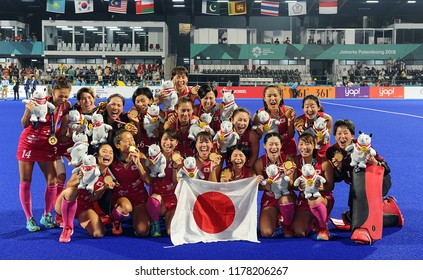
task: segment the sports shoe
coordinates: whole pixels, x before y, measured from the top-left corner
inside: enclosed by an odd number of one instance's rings
[[[398,216],[398,222],[397,226],[399,227],[403,227],[404,225],[404,219],[402,214],[397,204],[396,199],[392,196],[387,196],[383,201],[383,212],[387,214],[393,214],[397,216]]]
[[[45,226],[45,228],[51,229],[55,227],[54,226],[52,215],[50,212],[48,212],[42,216],[40,220],[40,223]]]
[[[122,225],[120,221],[113,221],[112,224],[112,234],[117,235],[121,235],[123,231],[122,229]]]
[[[284,226],[283,230],[284,238],[292,238],[294,237],[294,233],[291,227],[292,226]]]
[[[150,232],[151,237],[160,237],[161,235],[160,225],[159,221],[154,221],[151,223],[151,227]]]
[[[336,229],[343,231],[350,231],[351,229],[350,221],[348,217],[347,216],[347,211],[346,211],[341,214],[342,219],[340,219],[330,218],[331,223],[335,226]]]
[[[68,226],[64,227],[60,236],[59,241],[63,243],[67,243],[71,241],[71,235],[73,235],[73,228],[69,227],[71,226]]]
[[[54,225],[58,227],[63,228],[63,219],[61,215],[57,214],[56,213],[54,220]]]
[[[316,238],[317,240],[328,241],[330,238],[330,233],[328,229],[329,228],[319,228],[318,233]]]
[[[34,217],[30,217],[27,221],[26,228],[31,232],[35,232],[40,230],[40,227],[37,225],[35,220]]]
[[[104,226],[110,225],[112,222],[109,216],[110,215],[101,215],[100,217],[101,221]]]

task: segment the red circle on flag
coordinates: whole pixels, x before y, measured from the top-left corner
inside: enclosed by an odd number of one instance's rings
[[[233,223],[236,213],[234,205],[229,197],[219,192],[208,192],[198,196],[196,202],[195,202],[193,211],[194,219],[198,227],[205,232],[210,234],[214,234],[219,233],[225,230]]]

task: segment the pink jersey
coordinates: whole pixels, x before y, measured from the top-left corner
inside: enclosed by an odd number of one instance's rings
[[[46,122],[39,122],[36,128],[30,125],[24,129],[20,136],[18,145],[18,149],[16,155],[17,160],[28,162],[41,162],[54,161],[58,150],[58,144],[53,146],[49,144],[48,140],[51,135],[51,115],[47,114],[46,118]],[[60,123],[63,117],[66,112],[64,104],[54,111],[54,123],[55,127]]]
[[[278,117],[276,118],[280,123],[278,126],[278,131],[279,133],[282,137],[282,146],[281,151],[282,151],[287,155],[292,156],[296,155],[297,151],[296,142],[294,138],[289,136],[288,133],[288,119],[285,115],[285,107],[281,106],[279,109]],[[264,110],[266,109],[262,108],[257,111],[257,113]]]
[[[115,203],[119,197],[125,197],[129,199],[133,206],[146,203],[148,198],[148,194],[140,175],[137,165],[131,160],[127,165],[115,158],[111,166],[111,171],[115,176],[116,179],[119,183],[119,185],[115,186],[112,198],[112,203]]]

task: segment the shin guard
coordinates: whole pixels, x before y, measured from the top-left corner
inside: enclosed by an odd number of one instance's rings
[[[379,240],[382,238],[383,220],[383,215],[382,188],[384,172],[384,168],[381,166],[372,166],[367,167],[365,171],[356,172],[352,172],[352,184],[350,192],[350,205],[352,222],[351,224],[352,234],[351,239],[358,243],[370,244],[375,240]]]

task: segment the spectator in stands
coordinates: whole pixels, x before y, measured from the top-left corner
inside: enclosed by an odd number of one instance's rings
[[[37,81],[35,77],[36,76],[32,76],[31,83],[30,82],[31,93],[31,97],[32,97],[34,92],[35,92],[37,85]]]
[[[3,76],[1,84],[2,86],[2,100],[7,100],[8,93],[9,81],[6,77],[7,76]]]
[[[287,44],[291,44],[291,41],[289,37],[287,37],[284,43]]]
[[[274,43],[277,45],[281,44],[280,43],[277,37]]]
[[[312,38],[311,34],[308,39],[307,44],[314,44],[314,38]]]
[[[229,80],[228,79],[227,86],[232,86],[232,82]]]

